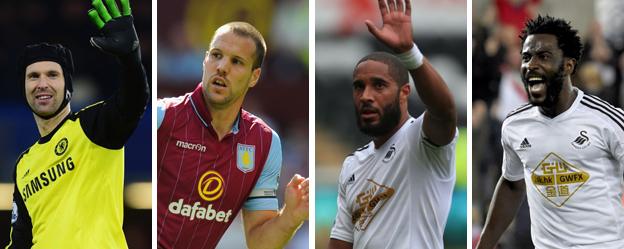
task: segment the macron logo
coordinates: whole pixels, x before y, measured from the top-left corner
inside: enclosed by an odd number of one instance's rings
[[[195,150],[201,152],[206,152],[206,146],[205,146],[201,144],[195,144],[183,141],[177,140],[176,142],[176,146],[181,148],[186,149]]]

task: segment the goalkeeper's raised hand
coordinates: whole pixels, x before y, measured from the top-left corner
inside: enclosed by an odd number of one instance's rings
[[[129,0],[119,0],[121,7],[121,12],[118,7],[115,0],[104,0],[105,4],[100,0],[93,0],[92,4],[93,8],[89,10],[88,14],[91,20],[101,32],[100,36],[91,37],[90,41],[91,45],[102,51],[119,57],[123,57],[138,51],[139,47],[139,41],[134,26],[129,3]]]

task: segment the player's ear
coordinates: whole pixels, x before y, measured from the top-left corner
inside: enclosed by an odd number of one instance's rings
[[[400,100],[403,101],[407,101],[408,98],[411,91],[411,88],[409,82],[408,82],[400,86]]]
[[[252,73],[250,81],[249,87],[254,87],[259,79],[261,72],[261,68],[259,67],[252,71]]]
[[[567,75],[572,75],[573,71],[577,64],[576,61],[576,59],[565,57],[564,58],[564,74]]]
[[[209,58],[209,53],[211,52],[207,51],[206,50],[204,60],[202,62],[202,67],[205,68],[205,65]]]

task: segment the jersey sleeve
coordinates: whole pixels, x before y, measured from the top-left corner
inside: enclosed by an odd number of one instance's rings
[[[619,122],[624,123],[624,112],[621,108],[617,108],[609,105],[612,109],[610,113],[614,116],[620,119],[614,119],[604,122],[611,125],[605,127],[604,131],[605,135],[604,134],[605,138],[608,142],[609,149],[615,159],[619,162],[621,166],[624,166],[624,128],[621,127]]]
[[[423,165],[430,165],[432,173],[441,179],[449,179],[455,176],[455,158],[456,144],[459,136],[459,132],[457,128],[456,129],[454,137],[448,144],[441,146],[436,145],[430,142],[422,129],[424,114],[418,117],[418,118],[407,122],[414,122],[407,132],[409,137],[415,138],[418,144],[411,147],[416,154],[415,158],[418,160],[424,160],[429,162]]]
[[[265,163],[265,165],[257,182],[243,206],[244,210],[278,210],[278,202],[276,194],[277,192],[278,183],[282,162],[282,154],[280,138],[274,130],[272,136],[271,144],[268,157]]]
[[[157,129],[160,128],[161,125],[164,119],[166,111],[166,108],[164,104],[163,100],[158,100],[156,106],[157,125]]]
[[[338,185],[337,210],[335,221],[330,233],[330,238],[341,240],[346,242],[353,243],[353,231],[354,227],[352,221],[352,215],[348,208],[348,201],[346,195],[346,185],[345,183],[348,176],[347,170],[349,162],[350,157],[348,157],[343,164],[343,167],[339,178]]]
[[[32,222],[30,216],[16,184],[15,185],[13,199],[11,221],[10,239],[9,244],[4,248],[7,249],[29,248],[33,245],[32,242]],[[16,178],[14,172],[14,183]]]
[[[501,130],[501,142],[503,149],[502,174],[504,178],[510,181],[518,181],[524,179],[524,174],[521,160],[513,149],[508,140],[509,133],[508,135],[505,131],[506,129],[505,123]]]
[[[621,167],[624,167],[624,131],[621,127],[612,126],[612,129],[606,129],[606,136],[610,150],[614,157],[619,163]]]
[[[95,143],[103,147],[110,149],[118,149],[122,148],[138,124],[148,104],[150,89],[145,70],[139,58],[130,57],[121,59],[122,76],[122,80],[118,89],[111,97],[104,101],[97,103],[85,108],[78,113],[81,126],[87,136]]]

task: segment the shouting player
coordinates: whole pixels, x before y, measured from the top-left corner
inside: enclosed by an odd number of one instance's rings
[[[166,98],[158,101],[158,176],[157,239],[159,248],[214,248],[239,211],[242,209],[246,242],[249,248],[281,248],[286,244],[308,216],[308,180],[298,175],[293,176],[285,190],[284,207],[279,211],[276,195],[282,157],[280,139],[275,131],[257,117],[241,108],[247,91],[257,83],[261,73],[261,67],[266,51],[266,45],[262,36],[252,25],[242,22],[233,22],[224,25],[216,30],[203,62],[203,78],[194,91],[178,98]]]
[[[365,134],[373,137],[372,141],[346,158],[339,178],[338,211],[334,225],[331,231],[329,249],[358,248],[443,248],[443,233],[450,207],[455,178],[455,143],[457,139],[456,116],[455,106],[451,93],[443,80],[413,42],[411,22],[411,6],[409,0],[387,1],[379,0],[379,5],[384,25],[379,30],[371,21],[366,22],[370,32],[380,41],[393,50],[397,56],[386,53],[376,52],[366,56],[357,63],[353,72],[353,97],[358,128]],[[417,92],[428,109],[416,119],[408,113],[408,97],[411,91],[407,71],[414,80]]]
[[[502,174],[495,191],[478,248],[495,248],[497,241],[511,222],[526,194],[531,215],[531,237],[536,248],[583,248],[618,249],[624,248],[624,208],[622,204],[624,163],[624,112],[597,97],[587,94],[572,86],[571,75],[575,72],[582,48],[579,35],[564,19],[540,16],[527,22],[522,34],[521,75],[530,102],[509,114],[502,124],[502,144],[504,151]]]
[[[19,76],[23,95],[32,112],[41,138],[18,158],[14,175],[15,185],[10,243],[7,248],[127,248],[122,226],[123,220],[124,145],[135,128],[144,112],[149,99],[149,86],[141,60],[138,40],[127,0],[121,0],[121,11],[113,1],[106,1],[107,6],[97,0],[93,2],[95,9],[88,13],[102,32],[102,36],[91,38],[91,44],[102,51],[117,57],[122,65],[122,81],[117,92],[107,100],[96,103],[76,113],[71,113],[70,102],[73,93],[72,78],[74,67],[70,50],[61,45],[44,43],[27,46],[19,62]]]

